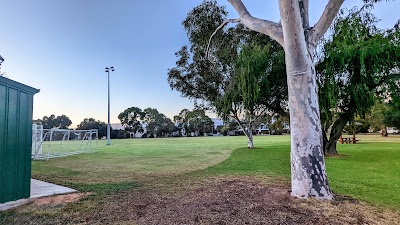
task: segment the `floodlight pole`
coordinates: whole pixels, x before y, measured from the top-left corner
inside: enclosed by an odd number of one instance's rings
[[[110,69],[112,73],[114,71],[114,67],[107,67],[106,66],[105,71],[108,75],[108,116],[107,133],[107,145],[111,145],[110,138],[110,132],[111,134],[110,129]]]

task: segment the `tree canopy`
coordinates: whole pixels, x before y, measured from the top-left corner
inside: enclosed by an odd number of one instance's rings
[[[144,117],[144,113],[140,108],[136,107],[130,107],[119,114],[118,117],[121,122],[121,123],[125,128],[125,129],[136,133],[137,132],[143,132],[142,121]]]
[[[324,147],[326,154],[337,154],[336,147],[336,143],[340,136],[345,125],[357,115],[364,117],[374,104],[376,99],[379,95],[379,91],[383,85],[387,84],[398,78],[398,75],[393,73],[393,69],[399,66],[400,60],[400,42],[394,38],[397,34],[393,29],[387,30],[379,30],[376,25],[377,20],[374,15],[369,12],[368,7],[364,7],[359,10],[354,9],[347,12],[343,10],[339,16],[335,19],[332,29],[332,33],[324,43],[323,48],[323,55],[317,67],[319,79],[319,98],[324,136]],[[331,132],[328,141],[327,132],[329,127],[331,127]]]
[[[106,123],[99,120],[95,120],[94,118],[86,118],[78,124],[77,129],[80,130],[85,130],[98,129],[98,133],[99,137],[102,137],[107,135],[107,125]],[[110,128],[111,130],[113,129],[111,128]]]
[[[167,117],[156,109],[154,108],[147,108],[143,110],[143,119],[142,121],[146,128],[148,135],[155,135],[158,137],[162,137],[168,134],[177,130],[174,123]]]
[[[257,116],[269,111],[285,112],[287,93],[283,50],[281,46],[266,36],[245,28],[242,24],[222,29],[217,29],[222,22],[226,20],[227,12],[224,7],[218,5],[216,1],[205,1],[200,5],[191,10],[183,23],[184,28],[187,32],[191,47],[184,46],[175,54],[178,58],[176,66],[168,71],[168,81],[172,89],[176,89],[185,97],[200,101],[205,107],[213,110],[224,119],[233,118],[246,130],[252,131],[251,124]],[[214,37],[210,42],[210,36]],[[248,136],[249,142],[252,137]]]
[[[46,129],[56,128],[63,129],[68,129],[68,128],[72,123],[68,116],[64,115],[58,116],[57,117],[53,114],[48,117],[49,116],[45,116],[41,119],[34,120],[33,122],[39,124],[43,125],[43,128]]]
[[[187,134],[194,133],[197,135],[202,136],[208,133],[212,133],[214,124],[212,120],[207,116],[205,110],[203,109],[195,109],[192,111],[187,111],[185,118],[186,126],[185,124]]]

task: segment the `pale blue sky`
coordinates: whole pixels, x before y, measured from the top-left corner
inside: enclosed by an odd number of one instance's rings
[[[170,90],[167,81],[167,70],[175,65],[176,60],[174,53],[187,43],[187,38],[181,23],[185,18],[188,11],[202,2],[201,0],[57,0],[0,0],[1,23],[0,28],[0,53],[5,59],[2,68],[10,79],[41,89],[34,99],[34,119],[53,114],[58,115],[65,114],[70,117],[75,126],[85,118],[92,117],[103,121],[107,121],[107,77],[103,67],[114,66],[116,70],[111,76],[111,122],[118,122],[117,115],[128,107],[135,106],[141,108],[153,107],[170,117],[177,115],[182,108],[193,108],[193,103],[181,97],[178,92]],[[256,17],[279,21],[278,0],[243,0],[250,12]],[[381,20],[380,27],[392,27],[399,18],[400,2],[382,2],[375,6],[374,12]],[[315,23],[328,0],[310,0],[311,22]],[[228,6],[232,19],[238,16],[225,0],[218,0],[219,4]],[[362,1],[354,0],[346,0],[345,7],[360,5]]]

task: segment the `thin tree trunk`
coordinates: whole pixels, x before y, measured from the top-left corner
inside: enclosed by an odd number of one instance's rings
[[[252,122],[248,123],[247,127],[247,131],[245,133],[248,139],[248,148],[253,149],[254,147],[253,139],[252,128],[252,123],[250,123]]]
[[[240,127],[241,128],[248,139],[248,148],[253,149],[254,147],[252,131],[252,122],[247,122],[249,123],[245,126],[242,125],[238,117],[233,117],[236,121]],[[247,131],[246,129],[247,126]]]
[[[289,97],[289,107],[291,122],[291,149],[292,191],[291,195],[300,198],[307,198],[311,196],[322,199],[332,199],[332,193],[329,187],[327,178],[323,152],[323,143],[318,101],[315,68],[310,53],[312,49],[308,49],[301,20],[298,0],[290,0],[288,1],[280,1],[280,13],[281,15],[285,49],[295,49],[292,51],[285,51],[286,69],[287,69]]]

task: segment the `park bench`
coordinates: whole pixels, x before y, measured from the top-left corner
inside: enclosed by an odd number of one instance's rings
[[[339,140],[341,144],[347,143],[345,144],[351,144],[351,143],[355,144],[360,141],[352,137],[341,137],[341,139]]]

